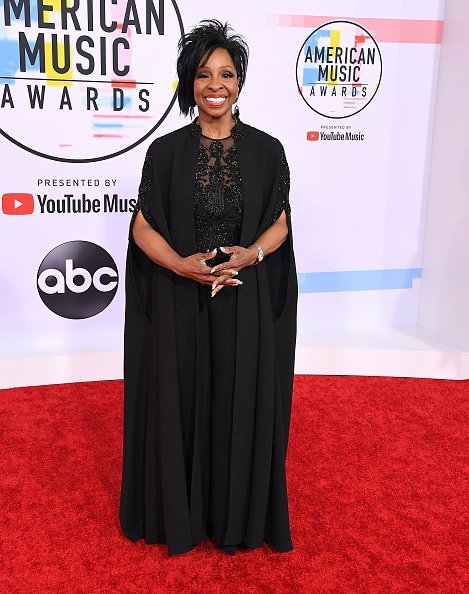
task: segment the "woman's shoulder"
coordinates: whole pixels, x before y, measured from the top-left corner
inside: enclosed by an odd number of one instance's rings
[[[281,150],[283,148],[280,140],[276,137],[265,131],[240,121],[239,126],[242,133],[246,140],[251,142],[256,143],[266,149],[269,149],[275,151]]]
[[[162,135],[156,138],[150,143],[149,148],[151,150],[164,148],[165,149],[173,145],[176,145],[187,138],[190,134],[191,124],[188,124]]]

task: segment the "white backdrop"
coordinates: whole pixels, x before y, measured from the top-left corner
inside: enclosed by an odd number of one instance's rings
[[[31,14],[11,15],[10,24],[0,0],[0,147],[2,210],[0,215],[1,267],[0,352],[1,386],[120,377],[124,302],[123,282],[128,225],[146,148],[152,139],[186,123],[174,104],[176,44],[182,24],[186,32],[203,18],[226,20],[249,41],[251,52],[247,81],[239,102],[242,120],[281,139],[291,168],[291,199],[295,247],[300,286],[298,347],[307,346],[313,334],[323,328],[374,328],[417,323],[430,143],[444,0],[416,0],[411,3],[377,3],[372,0],[257,2],[220,3],[208,0],[202,6],[185,0],[153,2],[155,13],[146,18],[143,0],[135,2],[139,13],[130,12],[124,0],[112,9],[110,1],[103,20],[108,28],[115,19],[114,32],[102,32],[95,2],[92,31],[87,13],[75,15],[82,30],[76,31],[70,14],[64,31],[60,2],[49,0],[55,9],[43,15],[37,13],[37,2],[31,1]],[[304,43],[314,30],[331,20],[356,22],[356,35],[370,34],[361,47],[378,46],[382,62],[382,75],[372,99],[361,111],[342,117],[353,103],[346,97],[333,118],[317,113],[302,99],[297,86],[297,58]],[[55,297],[67,299],[68,319],[46,307],[37,285],[38,270],[45,257],[59,245],[72,241],[90,242],[104,248],[115,262],[120,283],[110,304],[91,318],[73,319],[87,295],[67,290]],[[351,26],[339,23],[322,29],[322,44],[346,46]],[[95,200],[95,212],[59,213],[66,193],[76,200]],[[65,66],[67,34],[72,47],[70,67],[60,74],[53,68],[52,34],[57,36],[56,67]],[[31,109],[27,85],[45,87],[43,108]],[[21,72],[19,57],[32,52],[38,42],[36,62]],[[359,140],[324,139],[332,132],[352,132]],[[110,212],[106,194],[116,196],[121,212]],[[44,37],[44,73],[40,68],[41,33]],[[111,59],[114,40],[123,40]],[[114,72],[130,67],[124,77]],[[303,85],[303,97],[312,88]],[[113,99],[122,110],[113,110]],[[308,372],[316,372],[313,360]]]

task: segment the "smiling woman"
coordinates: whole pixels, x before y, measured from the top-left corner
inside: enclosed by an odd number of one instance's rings
[[[248,56],[246,43],[218,21],[204,21],[180,40],[177,67],[179,77],[178,98],[182,113],[199,115],[189,124],[152,142],[145,157],[137,206],[131,221],[127,261],[124,380],[124,441],[120,517],[123,533],[133,541],[143,537],[149,543],[167,543],[169,554],[187,552],[208,536],[224,553],[235,554],[236,547],[257,548],[265,541],[276,551],[290,551],[293,547],[290,532],[285,466],[290,421],[296,329],[297,288],[289,200],[289,170],[283,147],[277,139],[241,121],[234,106],[244,85]]]
[[[205,56],[197,70],[194,82],[194,99],[199,109],[199,118],[205,116],[208,120],[212,115],[220,119],[223,115],[230,114],[229,122],[231,119],[231,113],[232,105],[237,101],[239,90],[239,86],[238,79],[234,65],[227,50],[223,48],[216,48],[211,55]]]
[[[179,45],[180,54],[177,66],[179,80],[178,95],[181,111],[187,115],[194,116],[194,109],[196,105],[200,109],[200,95],[197,90],[204,86],[200,81],[209,79],[214,76],[218,76],[223,79],[224,85],[232,81],[231,90],[237,97],[244,86],[248,62],[248,48],[243,39],[237,35],[227,36],[223,28],[208,25],[200,26],[189,33],[180,40]],[[214,53],[221,57],[211,64],[207,64]]]

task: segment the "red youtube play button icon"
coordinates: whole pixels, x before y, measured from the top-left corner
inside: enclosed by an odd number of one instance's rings
[[[8,193],[2,195],[2,210],[4,214],[11,215],[28,215],[34,213],[34,199],[32,194],[24,193]]]

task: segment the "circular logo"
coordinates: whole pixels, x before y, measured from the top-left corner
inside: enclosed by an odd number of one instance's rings
[[[91,317],[103,311],[112,301],[117,291],[118,283],[118,273],[116,264],[108,252],[101,247],[93,243],[85,241],[72,241],[59,245],[46,255],[39,268],[37,278],[37,284],[39,295],[46,306],[53,312],[60,316],[70,319],[82,319]]]
[[[175,66],[177,43],[184,30],[178,6],[174,0],[102,0],[98,2],[77,2],[32,0],[27,2],[4,2],[0,14],[0,131],[6,138],[27,151],[52,160],[68,162],[88,162],[104,160],[121,154],[135,147],[155,131],[170,111],[176,99],[176,71]]]
[[[338,119],[352,116],[364,109],[374,97],[380,84],[382,73],[382,59],[378,45],[370,33],[360,25],[354,22],[337,20],[326,23],[315,30],[309,35],[303,44],[298,55],[296,67],[296,76],[298,88],[302,98],[313,111],[325,117]]]

